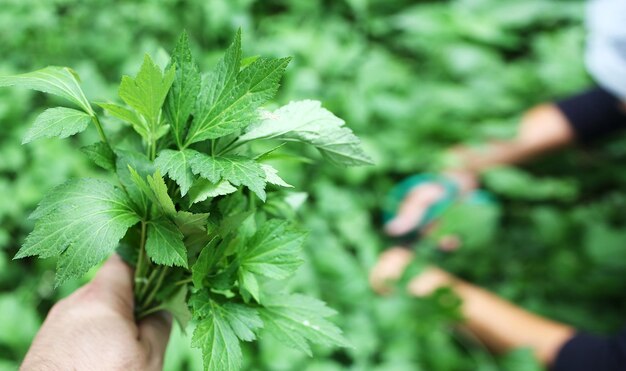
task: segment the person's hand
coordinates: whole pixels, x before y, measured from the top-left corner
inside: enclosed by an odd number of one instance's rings
[[[171,317],[164,313],[157,313],[136,323],[134,318],[133,283],[133,271],[115,254],[103,266],[92,281],[53,306],[31,346],[20,369],[25,371],[58,370],[108,370],[162,370],[163,359],[171,328]]]
[[[412,278],[407,287],[408,292],[413,295],[419,297],[428,296],[439,288],[446,286],[450,286],[454,284],[458,281],[453,275],[435,266],[429,266],[416,277]]]
[[[399,247],[393,247],[382,253],[376,264],[371,271],[369,276],[370,284],[374,291],[380,294],[387,294],[391,291],[390,284],[399,279],[407,266],[413,258],[413,253],[406,249]]]
[[[401,236],[409,232],[418,226],[427,212],[428,208],[445,196],[445,189],[441,184],[435,183],[426,183],[418,186],[411,190],[402,203],[395,218],[388,222],[384,227],[385,232],[389,235],[394,237]],[[466,194],[477,187],[477,182],[476,177],[472,172],[466,171],[451,171],[443,175],[449,179],[457,185],[461,194]],[[438,242],[443,250],[452,250],[460,245],[458,239],[454,236],[445,236]],[[427,228],[423,231],[427,233],[431,229]]]

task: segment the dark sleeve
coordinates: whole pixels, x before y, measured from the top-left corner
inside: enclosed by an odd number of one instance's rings
[[[626,370],[626,330],[613,337],[603,337],[595,336],[583,333],[578,333],[565,343],[559,352],[551,371],[611,371]]]
[[[555,104],[565,116],[570,124],[575,134],[576,140],[581,143],[588,143],[619,130],[626,128],[626,109],[624,109],[619,99],[609,92],[599,87],[556,102]]]

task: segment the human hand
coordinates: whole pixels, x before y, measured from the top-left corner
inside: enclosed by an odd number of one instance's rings
[[[409,192],[402,203],[395,217],[385,225],[384,229],[387,234],[395,237],[404,235],[417,227],[421,222],[429,208],[444,197],[446,193],[444,187],[440,184],[432,182],[419,185]],[[456,170],[444,174],[448,179],[456,184],[461,194],[465,194],[477,188],[477,179],[474,173],[467,171]],[[440,239],[439,244],[443,250],[452,250],[459,246],[460,242],[456,236],[445,236]],[[421,231],[427,235],[432,229],[432,224]]]
[[[157,313],[142,320],[138,323],[134,320],[133,280],[133,271],[115,254],[103,266],[92,281],[53,306],[32,344],[20,369],[25,371],[30,370],[108,370],[162,370],[163,359],[171,328],[171,317],[165,313]]]
[[[418,275],[410,280],[407,289],[410,294],[419,297],[428,296],[439,288],[452,285],[458,282],[458,279],[451,274],[435,266],[429,266]]]
[[[413,258],[413,253],[406,249],[399,247],[394,247],[387,250],[381,254],[375,266],[371,270],[369,278],[370,284],[374,291],[380,294],[387,294],[391,291],[389,284],[399,279],[407,266]]]

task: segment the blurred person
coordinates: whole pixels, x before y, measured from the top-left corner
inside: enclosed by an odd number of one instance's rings
[[[53,306],[33,342],[20,368],[25,371],[100,370],[112,371],[145,370],[162,370],[164,355],[169,338],[172,320],[170,315],[165,312],[156,313],[136,323],[134,315],[133,284],[133,270],[115,254],[103,266],[92,281]]]
[[[589,31],[585,59],[588,70],[598,86],[575,96],[553,103],[545,103],[528,110],[520,122],[517,134],[514,139],[489,143],[479,148],[457,147],[450,150],[450,154],[458,161],[441,175],[456,185],[463,197],[477,188],[480,173],[495,166],[522,163],[543,154],[577,143],[587,143],[626,127],[626,0],[590,0],[587,5],[587,26]],[[613,337],[599,337],[579,332],[570,326],[537,316],[514,305],[483,289],[463,281],[436,267],[430,267],[409,282],[407,289],[414,296],[424,296],[443,286],[449,286],[464,301],[461,309],[465,320],[465,326],[495,351],[505,351],[519,347],[530,347],[539,361],[555,370],[577,371],[626,370],[626,331]],[[426,182],[410,190],[399,209],[397,215],[385,225],[385,232],[392,236],[401,236],[414,231],[431,206],[445,197],[444,186],[437,182]],[[388,282],[399,279],[414,255],[408,250],[398,246],[383,252],[370,274],[371,286],[379,293],[389,292]],[[452,250],[461,242],[450,237],[440,242],[443,249]]]

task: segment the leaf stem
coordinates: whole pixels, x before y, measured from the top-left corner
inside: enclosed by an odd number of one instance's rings
[[[149,289],[152,282],[156,276],[158,270],[159,269],[155,268],[150,272],[150,274],[147,279],[146,284],[142,289],[139,295],[138,299],[143,299],[147,293]]]
[[[156,141],[153,141],[151,147],[150,145],[151,150],[150,155],[150,160],[153,161],[156,157]]]
[[[169,269],[168,267],[164,266],[165,267],[161,267],[161,271],[158,279],[154,287],[146,299],[145,303],[145,306],[149,306],[153,301],[155,297],[163,282],[165,276]]]
[[[111,148],[110,144],[107,139],[106,135],[98,118],[94,113],[91,117],[95,125],[101,140],[104,143]]]
[[[188,278],[186,279],[180,280],[174,283],[175,286],[178,286],[193,282],[192,281],[192,278]]]
[[[135,283],[135,294],[137,295],[140,291],[140,287],[144,279],[143,274],[143,270],[145,262],[146,257],[145,256],[146,230],[146,222],[142,220],[141,225],[141,232],[139,252],[138,256],[137,265],[135,271],[135,275],[134,279]]]
[[[151,314],[159,311],[164,309],[166,308],[162,305],[160,305],[141,311],[137,316],[137,320],[140,320],[145,317]]]

